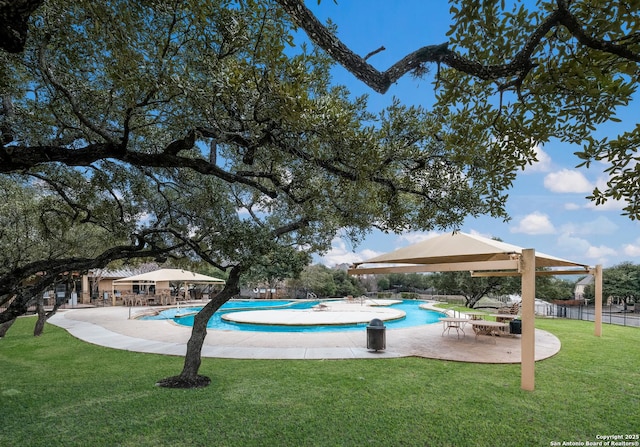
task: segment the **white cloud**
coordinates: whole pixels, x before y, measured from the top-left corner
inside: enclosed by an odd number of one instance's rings
[[[402,234],[397,238],[399,245],[403,246],[409,244],[414,244],[436,237],[440,235],[441,233],[434,231],[430,231],[425,233],[423,232],[410,232]],[[408,244],[404,244],[405,240]]]
[[[564,205],[564,208],[567,210],[572,211],[580,209],[581,207],[580,205],[575,203],[569,202]]]
[[[533,148],[536,154],[538,161],[530,166],[526,166],[524,173],[546,172],[550,171],[552,166],[552,162],[551,157],[539,146],[537,145]]]
[[[583,174],[575,170],[563,169],[563,170],[550,173],[545,176],[544,183],[545,188],[556,193],[587,193],[593,191],[593,185],[586,178]]]
[[[556,231],[548,216],[538,212],[534,212],[524,217],[518,222],[516,226],[510,228],[510,233],[523,233],[532,235],[547,234],[551,234]]]
[[[595,202],[589,201],[585,206],[585,208],[597,211],[617,211],[621,210],[626,206],[627,202],[623,200],[619,200],[610,198],[604,203],[596,206]],[[600,176],[596,182],[596,186],[600,191],[604,191],[610,188],[607,184],[611,177],[606,176]]]
[[[593,245],[586,239],[578,237],[574,237],[568,234],[562,234],[557,241],[557,247],[563,251],[571,253],[575,253],[569,257],[578,262],[584,262],[585,259],[594,261],[594,264],[607,264],[610,257],[616,257],[619,253],[614,249],[605,245],[595,246]]]
[[[562,234],[557,241],[557,247],[564,251],[568,251],[572,252],[577,253],[581,256],[587,252],[591,246],[589,242],[585,239],[577,237],[574,237],[569,234]]]
[[[640,238],[633,243],[623,245],[623,251],[625,255],[632,257],[640,257]]]
[[[569,223],[562,225],[561,230],[562,234],[579,235],[603,235],[615,233],[619,226],[605,216],[600,216],[593,220],[576,223]]]
[[[383,253],[368,249],[364,249],[358,252],[348,249],[345,240],[336,237],[332,242],[332,247],[325,255],[320,257],[320,262],[329,267],[333,267],[336,265],[345,264],[352,264],[356,262],[360,262],[383,254]]]
[[[585,208],[591,209],[595,211],[617,211],[621,210],[626,206],[626,202],[624,201],[613,199],[608,199],[605,203],[598,205],[590,201],[586,204]]]
[[[609,256],[615,256],[617,253],[617,251],[607,246],[602,245],[600,246],[592,246],[587,250],[586,257],[593,259],[605,259]]]
[[[479,231],[475,230],[471,230],[470,232],[469,230],[469,234],[476,236],[484,237],[490,239],[494,238],[495,236],[491,234],[487,233],[483,233]]]

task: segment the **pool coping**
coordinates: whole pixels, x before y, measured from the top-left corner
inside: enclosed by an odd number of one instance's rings
[[[463,337],[455,333],[443,334],[441,324],[436,323],[416,327],[386,330],[386,349],[378,351],[367,350],[367,330],[356,331],[307,333],[275,332],[258,332],[223,330],[209,330],[201,351],[202,357],[243,359],[370,359],[412,357],[420,357],[464,362],[487,363],[521,363],[520,336],[494,337],[475,337],[469,327]],[[129,318],[131,314],[145,308],[112,307],[74,309],[60,311],[49,319],[49,323],[64,328],[75,337],[92,344],[122,350],[168,355],[184,356],[191,329],[165,320],[141,320]],[[535,361],[554,356],[561,348],[560,340],[548,332],[536,328],[535,347]]]

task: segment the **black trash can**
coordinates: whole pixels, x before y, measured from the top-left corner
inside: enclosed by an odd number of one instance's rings
[[[367,349],[377,351],[386,349],[386,327],[382,320],[376,318],[372,319],[367,327]]]
[[[513,334],[521,334],[522,332],[522,321],[519,319],[515,319],[510,321],[509,326],[510,324],[510,333]]]

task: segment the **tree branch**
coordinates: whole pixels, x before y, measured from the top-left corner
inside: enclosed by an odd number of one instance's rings
[[[560,14],[560,21],[580,43],[590,48],[612,54],[631,61],[640,62],[640,54],[633,52],[627,47],[622,45],[618,45],[610,41],[599,39],[587,34],[583,26],[574,15],[571,14],[568,8],[568,2],[565,0],[557,0],[558,10]]]
[[[91,144],[79,149],[72,149],[56,146],[16,146],[0,147],[0,173],[11,173],[30,169],[42,164],[57,162],[70,166],[88,166],[97,161],[109,159],[118,160],[136,166],[163,168],[188,168],[205,175],[213,175],[229,183],[241,183],[254,188],[272,198],[277,197],[277,192],[249,178],[229,172],[209,163],[204,159],[178,155],[171,152],[186,148],[185,142],[189,138],[181,140],[177,140],[176,145],[171,148],[171,143],[163,153],[145,153],[133,151],[120,150],[121,146],[111,143],[103,143]]]
[[[550,30],[562,24],[584,45],[594,49],[610,53],[636,62],[640,61],[640,55],[623,46],[589,36],[578,21],[569,11],[566,0],[557,0],[558,6],[532,33],[525,44],[509,63],[500,65],[485,65],[467,58],[449,49],[447,43],[425,46],[409,54],[382,73],[365,61],[371,54],[363,58],[353,52],[324,26],[319,21],[309,9],[304,6],[302,0],[276,0],[290,16],[295,24],[305,30],[309,38],[360,80],[377,92],[385,93],[391,85],[409,72],[415,70],[425,63],[445,64],[456,70],[484,80],[496,80],[505,78],[516,77],[516,80],[503,85],[518,85],[535,65],[531,60],[532,54]]]
[[[10,0],[0,2],[0,48],[11,53],[18,53],[23,51],[27,39],[28,21],[30,16],[40,5],[44,3],[44,0]]]
[[[54,87],[64,95],[71,106],[74,114],[83,125],[88,129],[101,137],[106,141],[110,142],[114,142],[113,136],[104,129],[94,124],[81,110],[72,92],[67,89],[56,77],[46,61],[45,52],[46,41],[40,47],[38,56],[40,67],[44,75]]]
[[[163,256],[183,246],[183,242],[171,246],[159,247],[144,238],[156,231],[139,235],[134,245],[112,247],[94,258],[72,258],[36,261],[14,269],[0,277],[0,305],[4,304],[13,298],[8,308],[0,314],[0,324],[10,320],[25,313],[30,302],[35,297],[43,293],[56,282],[63,273],[72,271],[83,272],[93,268],[103,268],[110,262],[116,260]],[[29,281],[28,285],[21,285]]]

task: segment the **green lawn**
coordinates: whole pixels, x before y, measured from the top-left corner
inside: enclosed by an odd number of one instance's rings
[[[285,361],[203,359],[201,373],[212,377],[211,387],[194,390],[173,390],[154,386],[155,380],[181,372],[182,358],[126,352],[93,346],[77,340],[59,328],[48,325],[42,338],[31,337],[33,318],[21,318],[0,343],[0,446],[450,446],[549,446],[553,442],[595,441],[597,435],[631,435],[640,432],[640,329],[605,325],[601,339],[593,336],[593,323],[564,320],[537,320],[537,326],[558,335],[563,346],[559,354],[536,364],[536,391],[528,392],[520,389],[520,365],[481,365],[413,358],[387,360]]]

